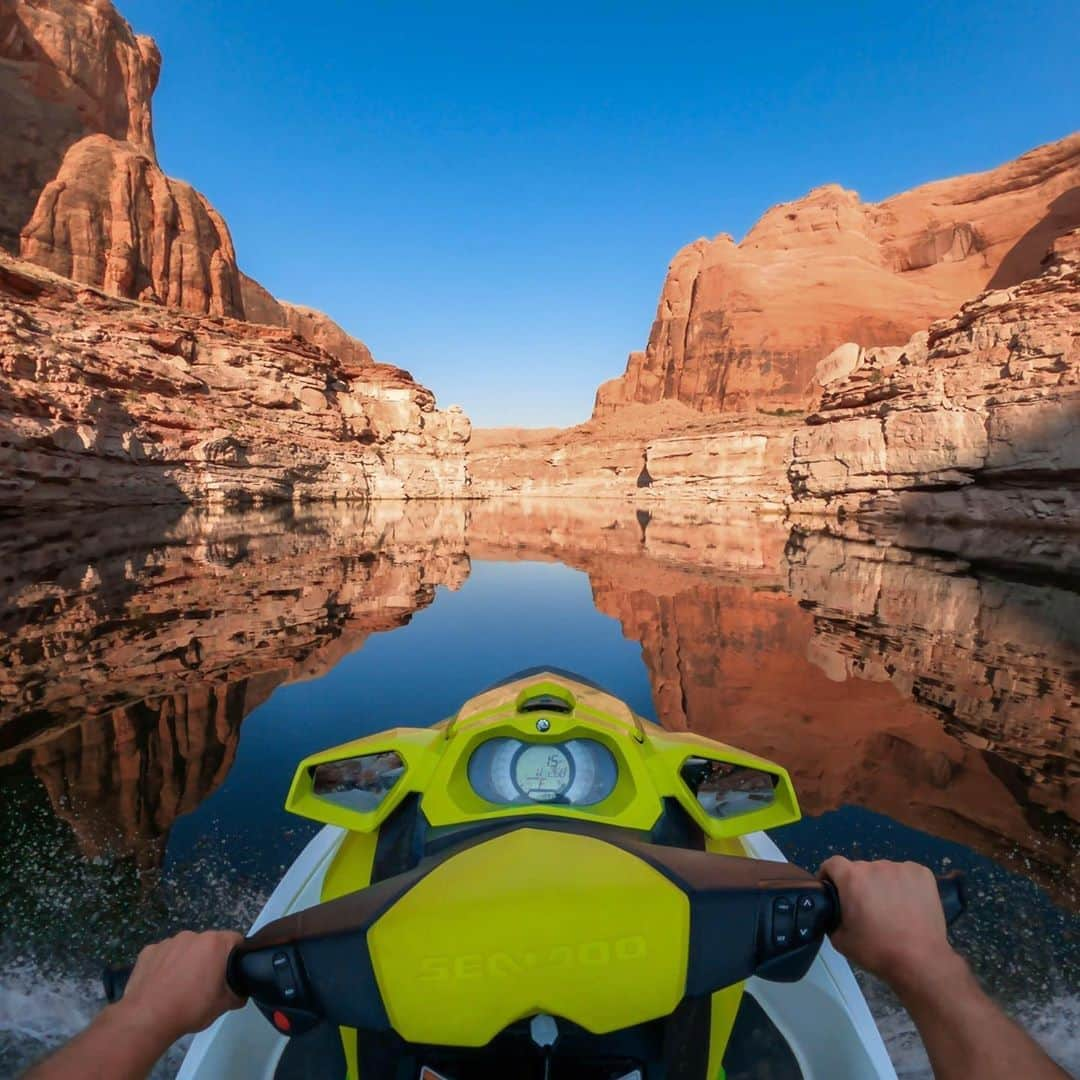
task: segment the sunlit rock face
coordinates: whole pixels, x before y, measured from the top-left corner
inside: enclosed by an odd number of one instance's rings
[[[539,501],[516,508],[481,506],[473,509],[468,548],[474,557],[554,557],[590,573],[596,607],[619,620],[627,637],[641,642],[658,717],[667,727],[690,729],[782,762],[792,774],[804,811],[815,814],[847,804],[863,806],[1019,866],[1057,893],[1073,895],[1080,884],[1074,854],[1080,815],[1080,705],[1074,676],[1080,611],[1070,588],[1027,582],[1034,569],[1063,569],[1061,550],[1046,566],[1023,565],[1021,580],[973,573],[961,557],[915,555],[895,542],[904,536],[880,536],[875,544],[798,531],[748,515],[679,517],[662,508],[633,515],[611,505],[553,509]],[[1014,534],[974,536],[980,561],[1006,568],[1018,565]],[[1043,550],[1055,551],[1053,534]]]
[[[27,223],[42,189],[56,176],[66,149],[86,135],[100,133],[127,144],[153,161],[155,157],[150,100],[160,74],[161,58],[155,43],[146,36],[136,35],[111,4],[96,0],[50,0],[46,3],[23,0],[0,0],[0,187],[0,247],[17,255],[20,229]]]
[[[625,374],[599,387],[593,416],[609,415],[631,405],[674,400],[705,412],[753,410],[757,407],[805,407],[811,396],[817,363],[845,341],[862,346],[897,345],[985,289],[1006,289],[1039,272],[1039,262],[1056,236],[1080,224],[1080,135],[1072,135],[989,171],[928,184],[873,205],[862,202],[856,193],[833,184],[815,189],[801,199],[769,209],[739,244],[726,234],[682,248],[669,267],[647,347],[630,355]]]
[[[702,418],[689,412],[669,411],[660,418],[649,409],[636,408],[619,415],[563,430],[534,432],[505,429],[475,432],[468,451],[473,493],[480,496],[551,496],[615,498],[625,500],[722,502],[783,514],[791,492],[788,473],[793,435],[799,422],[796,418],[767,416]]]
[[[164,175],[156,160],[150,103],[161,68],[161,55],[151,38],[135,34],[109,0],[1,0],[0,5],[0,221],[0,248],[111,295],[165,304],[195,313],[227,316],[290,329],[330,353],[350,371],[373,361],[367,348],[321,312],[277,300],[240,270],[226,223],[205,197],[188,184]]]
[[[862,351],[853,368],[826,386],[818,408],[795,435],[790,473],[797,512],[994,522],[1007,520],[1028,525],[1080,526],[1080,277],[1080,232],[1062,236],[1046,258],[1044,272],[1015,286],[983,293],[900,349]]]
[[[0,527],[2,562],[15,570],[0,589],[0,764],[30,767],[88,855],[131,852],[144,867],[158,863],[172,821],[197,807],[223,780],[232,765],[243,719],[282,683],[320,676],[374,633],[399,627],[432,600],[437,584],[457,588],[468,573],[461,509],[428,502],[326,514],[273,512],[225,517],[157,510],[138,523],[123,514],[105,515],[88,531],[72,518]]]
[[[32,216],[22,231],[20,250],[22,258],[81,283],[96,286],[111,295],[164,304],[193,313],[245,318],[235,251],[226,224],[206,199],[187,183],[166,177],[148,153],[101,134],[82,138],[67,151],[55,179],[46,185]]]
[[[433,395],[402,370],[374,363],[354,370],[287,330],[115,299],[0,254],[0,503],[6,509],[179,502],[239,503],[451,496],[467,494],[465,450],[471,426],[460,410],[437,411]]]

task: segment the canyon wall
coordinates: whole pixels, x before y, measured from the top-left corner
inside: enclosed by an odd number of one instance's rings
[[[351,371],[329,354],[284,329],[180,312],[171,308],[117,299],[0,254],[0,504],[7,510],[174,502],[253,503],[325,499],[426,498],[468,494],[465,449],[471,426],[460,410],[437,411],[432,394],[399,369],[376,363]]]
[[[857,194],[833,184],[818,188],[799,200],[771,208],[738,245],[729,235],[694,242],[676,255],[668,272],[646,350],[631,354],[625,375],[599,387],[594,416],[609,414],[631,404],[674,400],[706,412],[751,410],[758,405],[806,407],[817,361],[847,340],[865,346],[900,344],[984,289],[1005,289],[1035,274],[1047,248],[1060,233],[1080,225],[1080,133],[985,172],[931,183],[875,204],[862,203]]]
[[[332,354],[351,370],[372,362],[369,350],[321,312],[279,301],[240,271],[227,225],[207,199],[190,185],[165,175],[157,161],[152,125],[151,99],[160,73],[161,55],[151,38],[135,34],[108,0],[0,0],[0,113],[6,120],[0,132],[0,248],[79,282],[99,287],[109,294],[172,306],[191,313],[221,315],[290,329]]]
[[[534,433],[509,429],[475,432],[468,447],[472,492],[479,496],[557,496],[632,499],[643,504],[663,499],[723,502],[751,506],[764,511],[782,514],[792,491],[787,477],[795,419],[766,416],[709,418],[668,410],[660,423],[654,410],[637,406],[616,419],[602,418],[562,431]]]
[[[827,384],[817,409],[795,436],[790,474],[797,511],[869,515],[1080,526],[1080,242],[1079,229],[1058,239],[1042,274],[1010,287],[986,292],[960,307],[959,313],[916,336],[903,349],[859,350],[850,373]]]
[[[914,335],[905,346],[867,348],[846,342],[821,359],[816,370],[820,387],[815,409],[807,416],[781,409],[708,416],[672,402],[630,406],[571,429],[530,433],[506,429],[475,434],[469,457],[475,493],[612,497],[647,506],[659,499],[698,500],[795,516],[880,518],[1078,528],[1080,520],[1080,229],[1058,236],[1036,275],[1009,287],[986,291],[961,306],[959,312]]]
[[[286,508],[226,517],[160,507],[134,521],[122,511],[98,515],[89,529],[83,519],[53,515],[46,521],[0,524],[0,555],[13,572],[0,586],[0,767],[29,768],[44,787],[57,814],[70,824],[85,855],[132,854],[142,867],[159,866],[168,832],[177,817],[196,808],[224,779],[232,765],[243,719],[281,684],[323,674],[372,634],[398,627],[433,599],[437,584],[457,588],[469,571],[463,540],[464,512],[452,504],[430,502],[292,512]]]

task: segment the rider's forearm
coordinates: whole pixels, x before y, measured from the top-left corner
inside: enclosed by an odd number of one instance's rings
[[[119,1003],[103,1010],[85,1031],[48,1058],[32,1068],[23,1080],[144,1080],[174,1039],[155,1030]]]
[[[984,992],[965,961],[954,953],[943,961],[939,970],[923,974],[916,980],[894,987],[914,1021],[927,1050],[936,1080],[969,1080],[972,1076],[984,1080],[1015,1080],[1018,1076],[1031,1080],[1068,1080],[1068,1075],[1054,1063],[1024,1030],[1005,1015]]]

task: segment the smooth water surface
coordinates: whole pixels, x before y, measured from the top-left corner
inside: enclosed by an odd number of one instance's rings
[[[281,803],[299,757],[387,726],[431,724],[490,683],[520,668],[547,663],[582,672],[666,727],[694,730],[778,760],[791,771],[807,818],[774,835],[792,860],[813,868],[830,853],[913,859],[970,872],[974,905],[956,938],[988,986],[1072,1069],[1080,1069],[1078,902],[1080,571],[1067,538],[940,531],[842,539],[821,528],[622,504],[412,504],[219,515],[177,510],[0,524],[0,1072],[10,1073],[83,1024],[100,1004],[95,975],[102,959],[128,959],[142,943],[184,926],[245,926],[316,825],[286,816]],[[902,1076],[926,1076],[925,1059],[908,1021],[884,989],[867,981],[867,993]]]

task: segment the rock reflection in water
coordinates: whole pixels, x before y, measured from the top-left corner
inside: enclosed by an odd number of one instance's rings
[[[964,534],[946,533],[954,553],[935,556],[914,550],[920,535],[851,539],[790,529],[781,522],[726,516],[723,523],[657,514],[641,520],[595,503],[591,509],[524,504],[515,510],[489,503],[474,512],[468,538],[472,557],[556,558],[590,573],[596,607],[619,620],[626,635],[641,642],[659,720],[670,728],[688,728],[783,762],[793,776],[805,812],[816,813],[853,803],[982,852],[1037,880],[1076,909],[1080,763],[1077,668],[1080,663],[1080,599],[1069,576],[1039,583],[999,575],[1023,567],[1023,550],[1033,551],[1031,571],[1063,570],[1061,538],[1004,534],[996,540],[983,529],[974,537],[982,570],[976,573],[961,557]]]
[[[965,563],[963,533],[844,538],[755,518],[715,521],[667,508],[646,513],[621,504],[414,503],[220,516],[193,511],[0,526],[0,766],[31,768],[86,854],[132,853],[144,869],[159,865],[170,825],[220,786],[232,763],[243,719],[281,684],[321,675],[373,633],[398,627],[432,601],[437,584],[458,587],[468,575],[470,559],[559,561],[589,573],[595,605],[641,644],[658,718],[668,727],[693,729],[783,762],[793,774],[805,811],[816,813],[857,804],[1012,864],[1075,907],[1077,820],[1080,816],[1076,679],[1080,606],[1061,541],[972,536],[978,570]],[[1031,580],[1032,567],[1058,575],[1051,581]]]
[[[28,766],[46,789],[56,813],[70,824],[85,856],[132,854],[145,870],[160,864],[169,828],[178,816],[193,810],[226,778],[235,754],[242,720],[282,683],[321,675],[373,633],[398,627],[432,600],[438,583],[456,587],[468,576],[461,510],[431,502],[291,512],[278,510],[227,516],[173,511],[0,524],[0,721],[0,766]]]

